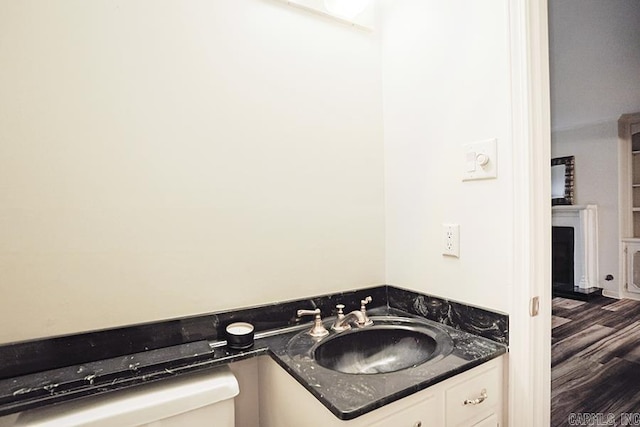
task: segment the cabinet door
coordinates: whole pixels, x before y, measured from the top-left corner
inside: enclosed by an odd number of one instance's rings
[[[625,248],[626,250],[626,280],[628,292],[640,293],[640,244],[636,243],[627,243]]]
[[[259,377],[258,384],[260,391],[259,406],[260,427],[290,427],[311,426],[334,427],[439,427],[444,426],[444,400],[443,391],[437,385],[381,407],[352,420],[346,421],[340,420],[325,407],[287,372],[268,356],[262,356],[259,360]]]

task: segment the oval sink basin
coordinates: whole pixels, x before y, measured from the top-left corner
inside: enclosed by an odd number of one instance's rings
[[[375,326],[373,327],[353,330],[336,335],[328,339],[315,348],[314,358],[318,364],[328,369],[349,374],[374,374],[394,372],[419,365],[431,359],[437,355],[438,343],[434,337],[409,327],[393,326]]]
[[[425,319],[392,315],[378,316],[369,316],[375,322],[373,326],[352,329],[342,332],[331,331],[329,336],[318,338],[311,337],[306,330],[297,334],[289,340],[286,351],[288,356],[311,369],[320,368],[332,370],[337,373],[361,375],[378,374],[390,374],[424,364],[436,363],[450,354],[454,347],[452,338],[443,326]],[[324,323],[327,328],[331,328],[331,320]]]

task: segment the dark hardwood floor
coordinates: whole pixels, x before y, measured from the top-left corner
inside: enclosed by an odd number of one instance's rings
[[[599,297],[588,302],[555,297],[552,303],[552,380],[551,425],[555,427],[574,425],[640,425],[628,422],[640,422],[640,415],[623,416],[623,414],[640,414],[640,302],[629,300],[617,300],[604,297]],[[601,423],[576,423],[588,421],[590,414],[604,414],[597,418],[590,418]]]

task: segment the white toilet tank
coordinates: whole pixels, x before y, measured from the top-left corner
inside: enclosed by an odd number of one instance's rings
[[[227,427],[234,427],[234,398],[239,392],[238,382],[228,367],[224,366],[210,370],[182,375],[178,377],[105,394],[81,399],[77,401],[59,404],[24,412],[18,416],[13,426],[50,427],[131,427],[137,426],[160,427],[202,427],[206,426]]]

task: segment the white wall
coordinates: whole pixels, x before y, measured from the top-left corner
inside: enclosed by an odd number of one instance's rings
[[[620,279],[618,272],[618,195],[617,191],[618,181],[617,168],[618,170],[617,138],[612,136],[617,134],[617,122],[606,122],[582,128],[564,131],[553,132],[552,157],[575,156],[575,189],[574,196],[575,204],[587,204],[594,203],[598,205],[598,220],[599,224],[598,241],[598,253],[599,276],[597,280],[598,285],[612,292],[617,293]],[[603,280],[609,273],[615,278],[611,281]]]
[[[91,0],[20,1],[0,0],[0,323],[0,343],[214,311],[384,283],[384,207],[380,45],[375,35],[270,0]]]
[[[599,285],[617,294],[619,280],[618,265],[618,185],[617,145],[618,141],[617,121],[621,114],[640,112],[640,4],[637,0],[553,0],[549,4],[550,64],[552,127],[552,157],[572,155],[576,157],[576,174],[575,195],[577,204],[597,203],[599,211]],[[613,274],[615,281],[603,281],[606,274]]]
[[[600,122],[617,120],[621,114],[640,111],[640,25],[640,3],[636,0],[554,0],[549,2],[550,63],[552,124],[554,131],[593,125]]]
[[[511,144],[510,137],[510,83],[507,0],[467,1],[435,1],[388,0],[383,3],[383,58],[386,203],[387,282],[468,303],[507,312],[509,305],[511,255],[513,248]],[[463,163],[462,144],[492,138],[498,139],[498,180],[462,182]],[[442,223],[460,223],[460,259],[442,257]]]

